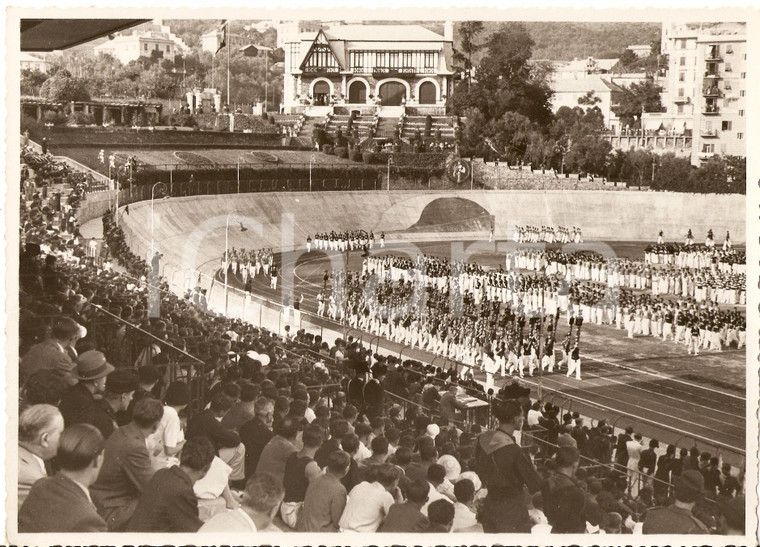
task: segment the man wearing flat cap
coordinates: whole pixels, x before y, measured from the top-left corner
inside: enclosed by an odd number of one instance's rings
[[[106,377],[116,369],[107,361],[105,355],[101,352],[94,350],[83,352],[77,359],[74,376],[79,382],[75,385],[71,386],[63,393],[59,407],[67,427],[76,423],[91,423],[84,418],[91,413],[99,412],[97,408],[99,404],[96,398],[102,396],[106,388]]]
[[[675,479],[674,495],[675,499],[674,503],[667,507],[656,507],[651,509],[645,514],[643,524],[643,534],[709,534],[708,528],[692,514],[692,510],[699,499],[704,495],[704,478],[698,470],[687,470]]]

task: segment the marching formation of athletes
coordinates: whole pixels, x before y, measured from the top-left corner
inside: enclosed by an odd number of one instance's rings
[[[314,238],[308,235],[306,241],[306,246],[307,252],[311,252],[312,246],[315,250],[344,252],[348,251],[372,249],[375,244],[375,236],[373,232],[367,232],[363,230],[356,230],[354,231],[332,231],[329,233],[321,233],[315,234]],[[385,248],[385,234],[381,233],[379,239],[380,248]]]
[[[715,248],[715,243],[714,234],[712,229],[708,229],[705,240],[705,247],[710,248]],[[685,241],[684,245],[687,247],[694,245],[694,236],[692,230],[689,228],[685,237]],[[722,247],[725,251],[731,249],[732,245],[730,237],[730,233],[727,229]],[[662,230],[660,230],[658,236],[657,244],[664,244],[664,234]]]
[[[361,271],[325,270],[322,286],[317,295],[317,314],[366,332],[461,363],[460,374],[463,378],[479,370],[485,374],[486,389],[494,388],[494,378],[560,372],[581,380],[580,336],[582,324],[609,325],[627,332],[628,337],[644,336],[683,345],[691,356],[704,351],[720,351],[731,346],[740,349],[746,344],[745,317],[741,311],[726,306],[746,304],[745,254],[725,244],[722,248],[711,245],[664,243],[662,230],[657,243],[646,248],[643,259],[609,258],[591,252],[521,249],[509,252],[499,270],[489,270],[475,263],[419,254],[415,259],[391,254],[364,255]],[[306,250],[342,252],[371,249],[375,244],[374,233],[361,230],[317,234],[306,239]],[[276,289],[277,273],[270,250],[250,251],[232,249],[228,266],[234,275],[241,271],[249,291],[251,279],[262,269],[273,278],[270,287]],[[518,226],[514,235],[517,242],[582,243],[580,228]],[[564,314],[569,331],[557,346],[561,356],[557,362],[555,342],[560,316]],[[304,296],[286,301],[286,308],[299,311]],[[385,238],[380,234],[380,248],[384,248]]]
[[[516,225],[513,234],[513,241],[517,243],[538,243],[542,242],[549,243],[583,243],[582,229],[574,226],[570,229],[562,226],[557,227],[549,226],[543,226],[539,227],[533,226],[524,226]]]

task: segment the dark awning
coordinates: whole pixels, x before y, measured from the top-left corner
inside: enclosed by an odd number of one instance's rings
[[[122,30],[150,21],[149,19],[21,19],[20,24],[20,31],[21,51],[41,51],[46,52],[73,47]]]

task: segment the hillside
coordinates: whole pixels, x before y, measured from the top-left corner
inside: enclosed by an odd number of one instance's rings
[[[524,22],[535,43],[532,58],[565,61],[592,56],[598,58],[607,58],[618,57],[627,46],[635,44],[650,44],[654,39],[659,41],[661,33],[661,23],[610,22]],[[489,21],[484,23],[486,28],[478,37],[479,43],[485,42],[490,34],[498,28],[499,22]],[[458,25],[455,25],[455,48],[459,45]]]

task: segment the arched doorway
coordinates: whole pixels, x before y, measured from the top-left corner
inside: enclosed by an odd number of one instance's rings
[[[315,84],[313,90],[313,104],[316,106],[325,106],[329,104],[330,87],[326,81],[320,81]]]
[[[362,104],[366,103],[366,95],[367,95],[365,83],[360,81],[355,81],[350,84],[348,93],[349,103],[354,104]]]
[[[435,84],[429,81],[426,81],[421,84],[419,88],[419,104],[436,104],[436,89]]]
[[[379,98],[380,96],[382,106],[400,106],[402,103],[402,99],[406,98],[406,88],[401,82],[385,82],[379,88]]]

